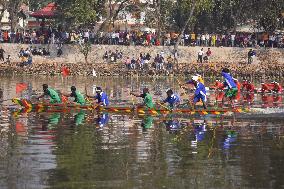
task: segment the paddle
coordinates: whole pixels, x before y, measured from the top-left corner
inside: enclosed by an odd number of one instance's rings
[[[88,102],[91,103],[93,102],[90,102],[94,99],[93,98],[89,98],[88,95],[87,89],[85,84],[85,91],[86,97],[85,97]]]
[[[158,102],[156,102],[157,104],[166,109],[170,111],[172,110],[162,104]]]

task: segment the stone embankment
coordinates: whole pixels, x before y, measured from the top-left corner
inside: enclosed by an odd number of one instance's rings
[[[248,48],[213,47],[211,47],[212,55],[210,63],[196,64],[197,54],[201,47],[179,47],[179,64],[175,66],[174,71],[157,71],[153,68],[141,70],[130,70],[126,69],[123,63],[127,57],[133,58],[138,58],[140,53],[149,53],[153,57],[157,54],[163,53],[165,57],[172,55],[172,47],[163,47],[119,46],[97,45],[92,46],[92,50],[88,58],[88,64],[85,63],[84,57],[80,51],[78,45],[63,45],[63,54],[60,58],[56,56],[56,49],[55,45],[32,45],[33,47],[50,49],[51,55],[46,57],[42,56],[33,56],[33,63],[31,66],[21,67],[19,65],[20,59],[17,54],[21,48],[27,48],[31,45],[19,44],[2,44],[0,45],[5,51],[5,56],[11,55],[11,64],[0,64],[0,74],[34,75],[56,75],[61,73],[61,69],[63,65],[69,68],[71,75],[92,75],[92,70],[95,69],[98,76],[120,76],[139,75],[152,76],[177,75],[186,75],[197,72],[209,76],[215,76],[219,75],[220,71],[223,67],[229,67],[233,73],[240,77],[257,77],[261,78],[272,77],[282,77],[284,74],[284,49],[255,49],[257,56],[251,65],[247,65],[247,56]],[[107,63],[103,60],[103,56],[106,51],[115,51],[117,50],[123,52],[123,58],[116,63]],[[205,53],[208,47],[204,47]]]

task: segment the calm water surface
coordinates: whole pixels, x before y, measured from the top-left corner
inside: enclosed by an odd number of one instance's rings
[[[158,117],[114,114],[100,114],[82,111],[67,113],[34,113],[14,115],[10,109],[11,101],[1,103],[0,122],[0,188],[28,188],[134,188],[144,188],[148,189],[167,188],[284,188],[284,121],[282,113],[278,117],[266,118],[249,118],[251,119],[215,117],[210,116],[180,117],[162,116]],[[178,89],[176,85],[177,80],[171,79],[161,79],[153,81],[146,79],[114,79],[106,78],[86,81],[86,78],[69,78],[69,79],[31,77],[27,78],[1,78],[0,87],[3,91],[3,99],[18,96],[26,97],[31,91],[40,92],[42,83],[47,83],[51,86],[64,92],[68,92],[71,85],[75,85],[83,92],[86,85],[89,94],[92,94],[92,85],[99,85],[106,89],[112,100],[111,104],[129,106],[140,101],[129,96],[130,91],[139,91],[144,87],[149,87],[155,96],[156,101],[163,98],[165,89],[170,88]],[[15,94],[16,84],[21,82],[29,83],[29,89],[21,94]],[[263,97],[255,96],[255,104],[263,104]],[[279,105],[271,103],[274,107]]]

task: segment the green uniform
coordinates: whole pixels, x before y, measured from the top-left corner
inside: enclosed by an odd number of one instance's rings
[[[85,114],[87,114],[83,111],[80,111],[80,112],[76,114],[74,118],[76,126],[77,125],[81,125],[83,122],[85,118]]]
[[[152,127],[153,123],[153,117],[151,116],[146,116],[142,122],[141,124],[143,128],[147,129]]]
[[[152,99],[152,95],[151,95],[148,93],[144,94],[141,95],[141,96],[144,100],[144,105],[148,108],[152,108],[150,109],[154,108],[154,105]]]
[[[75,102],[81,105],[85,105],[85,98],[84,97],[80,92],[76,91],[77,92],[73,92],[70,94],[72,95],[70,96],[75,98],[74,102]]]
[[[225,94],[225,96],[231,98],[236,96],[238,92],[238,89],[236,88],[230,88],[232,89],[228,89]]]
[[[50,98],[50,103],[53,103],[51,104],[56,103],[61,103],[61,99],[59,95],[54,89],[48,88],[45,93],[46,96],[47,94]]]
[[[60,116],[61,118],[60,113],[55,113],[51,114],[51,115],[48,120],[48,125],[49,129],[53,128],[51,127],[57,125],[59,122]]]

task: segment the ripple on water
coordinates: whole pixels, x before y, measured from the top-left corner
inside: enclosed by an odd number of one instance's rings
[[[34,113],[12,116],[9,110],[0,110],[0,188],[160,188],[280,188],[284,185],[283,181],[284,137],[284,123],[283,116],[266,117],[261,114],[257,117],[246,117],[181,116],[141,117],[130,115],[121,115],[111,114],[98,116],[95,112],[51,113]],[[173,80],[163,79],[154,81],[118,80],[114,82],[109,79],[101,79],[95,82],[103,87],[112,98],[116,98],[119,93],[122,101],[116,104],[123,105],[133,104],[129,91],[140,91],[143,86],[149,86],[152,92],[161,95],[153,98],[158,99],[164,98],[163,91],[169,87],[179,90]],[[36,80],[27,78],[27,82],[31,82],[35,89],[40,89],[43,81],[61,90],[66,90],[66,86],[76,85],[79,90],[84,91],[84,82],[88,86],[94,84],[84,78],[80,80],[71,78],[63,81],[45,78]],[[14,84],[23,80],[15,78],[14,80],[4,80],[6,88],[11,93],[10,81]],[[255,103],[260,103],[258,96]],[[119,81],[121,87],[116,87]],[[139,102],[134,99],[135,103]]]

